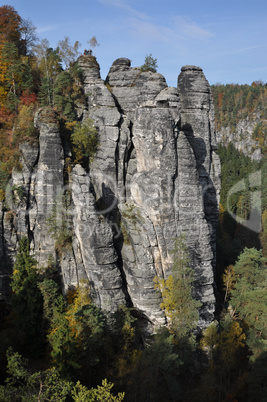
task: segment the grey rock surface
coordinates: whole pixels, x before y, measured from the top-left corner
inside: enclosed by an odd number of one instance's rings
[[[26,144],[21,152],[24,158],[22,172],[13,172],[12,183],[24,188],[25,198],[17,201],[14,210],[15,224],[9,223],[1,227],[5,240],[0,246],[0,261],[8,249],[12,261],[18,238],[25,233],[30,236],[32,249],[41,265],[45,265],[50,255],[56,259],[60,267],[65,291],[83,281],[89,282],[91,296],[96,304],[108,311],[113,311],[121,304],[135,307],[143,318],[144,330],[150,334],[158,326],[166,324],[166,317],[160,307],[161,294],[154,289],[154,277],[167,278],[172,270],[174,241],[181,234],[185,234],[195,276],[194,294],[201,302],[199,325],[204,327],[212,320],[215,304],[213,289],[215,254],[215,235],[220,187],[220,165],[216,150],[216,142],[214,126],[214,111],[210,88],[201,68],[192,66],[183,66],[178,81],[178,88],[167,87],[165,79],[160,73],[143,72],[137,67],[132,68],[130,60],[126,58],[117,59],[111,67],[105,82],[101,79],[99,66],[94,56],[79,57],[78,62],[84,73],[84,91],[87,97],[87,106],[80,115],[93,119],[99,138],[99,144],[88,173],[78,164],[73,169],[66,184],[64,180],[64,149],[57,124],[53,118],[42,109],[36,116],[36,125],[40,132],[39,148],[31,150]],[[65,219],[73,241],[59,252],[48,224],[49,217],[55,209],[60,219]],[[62,204],[62,197],[65,193],[71,196],[67,207]]]

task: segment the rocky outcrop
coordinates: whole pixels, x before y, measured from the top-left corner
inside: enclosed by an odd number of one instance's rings
[[[214,109],[211,90],[208,82],[205,77],[201,68],[193,66],[184,66],[178,78],[178,88],[181,98],[181,117],[180,126],[186,136],[195,155],[204,209],[205,219],[208,224],[214,257],[216,253],[215,248],[215,243],[217,219],[217,208],[219,196],[220,184],[220,161],[218,156],[215,151],[217,150],[217,144],[215,134],[215,130]]]
[[[12,242],[8,237],[8,232],[3,231],[3,249],[12,244],[14,249],[18,237],[24,233],[30,237],[33,250],[40,264],[45,265],[50,255],[56,259],[61,270],[65,290],[84,280],[89,282],[93,301],[106,310],[113,311],[121,304],[132,306],[138,310],[148,331],[167,322],[164,313],[160,308],[161,295],[155,291],[153,279],[157,276],[167,278],[172,269],[174,240],[181,234],[185,235],[195,275],[195,296],[202,302],[199,324],[203,326],[212,320],[215,303],[213,288],[213,271],[215,259],[215,233],[220,185],[220,166],[216,151],[216,141],[214,127],[214,112],[210,88],[201,69],[193,66],[183,66],[178,81],[178,88],[169,88],[161,73],[142,72],[140,68],[132,68],[129,60],[124,58],[115,60],[105,82],[100,78],[99,66],[94,56],[81,56],[78,62],[84,73],[84,90],[88,100],[86,108],[79,112],[83,119],[92,118],[99,135],[99,146],[88,173],[79,165],[75,165],[66,182],[64,178],[64,153],[69,156],[69,150],[61,137],[55,122],[46,110],[41,110],[36,117],[36,124],[40,132],[38,151],[22,150],[24,158],[22,171],[13,174],[13,182],[23,188],[25,199],[13,207],[15,223]],[[56,238],[51,235],[51,216],[54,212],[71,239],[59,250],[56,244]],[[69,201],[67,206],[62,201],[67,194]],[[32,157],[25,157],[28,151]]]
[[[260,161],[263,156],[263,152],[259,145],[258,141],[253,139],[253,131],[257,125],[257,124],[261,122],[260,114],[255,113],[253,117],[251,118],[248,117],[239,121],[233,131],[230,127],[223,127],[216,132],[218,142],[226,146],[231,141],[235,148],[247,156],[256,161]]]

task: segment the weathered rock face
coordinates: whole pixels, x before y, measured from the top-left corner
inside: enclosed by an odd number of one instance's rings
[[[208,223],[210,235],[212,240],[211,243],[215,256],[215,242],[217,218],[217,214],[218,192],[220,188],[220,163],[218,155],[215,152],[217,148],[215,133],[214,109],[211,90],[201,68],[193,66],[184,66],[178,78],[178,88],[181,98],[181,115],[180,126],[189,142],[196,158],[197,168],[203,201],[205,219]]]
[[[144,319],[147,331],[167,321],[160,307],[161,297],[154,289],[154,276],[167,277],[171,271],[173,260],[172,252],[175,238],[184,233],[195,274],[195,296],[203,302],[200,314],[200,325],[205,325],[212,320],[215,302],[213,290],[213,268],[215,260],[215,231],[218,207],[220,165],[216,152],[216,141],[214,127],[214,113],[210,88],[201,69],[193,66],[183,67],[178,80],[178,88],[168,88],[165,79],[160,73],[141,72],[140,68],[131,68],[130,61],[124,58],[116,60],[111,67],[105,83],[100,77],[99,66],[93,56],[81,56],[78,62],[84,73],[84,90],[88,98],[88,108],[83,110],[83,118],[92,118],[99,134],[100,143],[88,174],[79,164],[74,167],[66,184],[63,178],[65,145],[61,141],[58,129],[55,125],[46,123],[44,112],[40,111],[35,121],[40,131],[39,150],[22,150],[25,157],[23,170],[13,175],[13,182],[23,187],[26,198],[14,207],[14,229],[8,231],[2,226],[4,242],[1,249],[15,248],[19,233],[30,235],[33,250],[41,264],[45,264],[50,254],[57,258],[62,274],[65,290],[85,279],[89,281],[92,296],[95,302],[106,310],[115,310],[118,305],[125,304],[136,307]],[[48,220],[55,205],[59,216],[67,221],[67,225],[72,232],[71,243],[56,254],[54,240],[49,234]],[[68,207],[64,206],[59,194],[68,194],[70,199]],[[25,156],[28,151],[32,157]]]
[[[248,156],[253,160],[260,161],[263,156],[262,150],[259,146],[258,142],[252,138],[253,136],[253,131],[257,124],[261,122],[260,114],[256,114],[251,118],[243,119],[238,122],[234,131],[232,131],[230,127],[222,127],[220,131],[217,131],[217,138],[218,142],[226,146],[228,143],[232,142],[236,149]]]

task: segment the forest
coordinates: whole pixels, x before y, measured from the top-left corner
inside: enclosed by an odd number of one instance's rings
[[[212,90],[215,109],[215,118],[216,130],[219,130],[223,127],[228,127],[233,132],[236,127],[238,122],[243,119],[254,120],[258,117],[259,121],[255,126],[251,137],[258,142],[258,146],[266,153],[266,149],[267,125],[266,121],[267,117],[267,85],[260,81],[255,81],[250,85],[244,85],[232,84],[222,85],[218,84],[212,86]]]
[[[205,402],[266,401],[267,353],[267,299],[266,284],[267,244],[267,177],[266,148],[267,84],[256,81],[250,85],[217,85],[212,87],[215,107],[216,129],[227,126],[234,130],[239,119],[258,115],[261,120],[252,134],[265,154],[261,161],[254,161],[235,149],[233,144],[219,145],[218,152],[222,164],[221,179],[222,186],[217,238],[217,264],[215,272],[217,305],[214,321],[201,332],[197,326],[199,302],[192,295],[193,275],[188,251],[183,237],[176,239],[173,255],[173,273],[165,280],[155,277],[155,288],[164,288],[161,308],[168,318],[168,326],[161,328],[151,338],[144,337],[139,323],[137,310],[123,306],[109,315],[92,303],[88,282],[83,282],[66,294],[62,290],[60,274],[54,260],[48,261],[47,268],[39,267],[31,252],[29,238],[21,237],[11,279],[9,300],[0,302],[0,401],[142,401],[147,402],[192,401]],[[0,11],[0,202],[5,205],[5,189],[14,166],[19,166],[20,144],[25,143],[34,144],[38,142],[38,134],[33,123],[35,113],[42,105],[51,108],[59,118],[61,135],[69,141],[73,156],[66,166],[80,162],[87,170],[96,148],[98,139],[91,120],[81,123],[77,114],[77,106],[85,104],[86,100],[82,88],[83,75],[75,60],[79,55],[79,42],[72,45],[69,38],[60,39],[56,48],[51,48],[47,40],[38,41],[33,23],[29,20],[23,20],[12,6],[1,6]],[[259,231],[254,231],[246,224],[252,216],[259,221]],[[228,196],[233,185],[242,180],[245,188]],[[57,239],[58,247],[67,241],[68,233]],[[249,180],[259,172],[260,180]],[[252,197],[255,192],[261,197]]]

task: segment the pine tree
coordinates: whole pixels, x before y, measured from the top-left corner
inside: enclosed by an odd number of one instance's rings
[[[12,294],[11,301],[14,314],[14,324],[22,341],[22,345],[26,346],[28,352],[38,354],[39,348],[43,341],[42,330],[42,296],[38,284],[37,262],[30,253],[30,246],[27,238],[23,237],[20,241],[18,251],[11,278],[11,282]]]
[[[267,261],[262,255],[262,251],[254,248],[251,249],[245,248],[243,253],[240,256],[234,268],[237,278],[234,290],[231,291],[231,298],[229,303],[233,308],[238,319],[242,320],[246,329],[247,338],[246,342],[253,354],[252,359],[256,358],[266,349],[267,343],[267,285],[266,265]]]
[[[155,73],[156,72],[157,72],[158,65],[157,64],[157,59],[152,57],[152,54],[147,55],[145,57],[145,61],[143,65],[141,67],[141,71],[145,72],[150,71]]]

